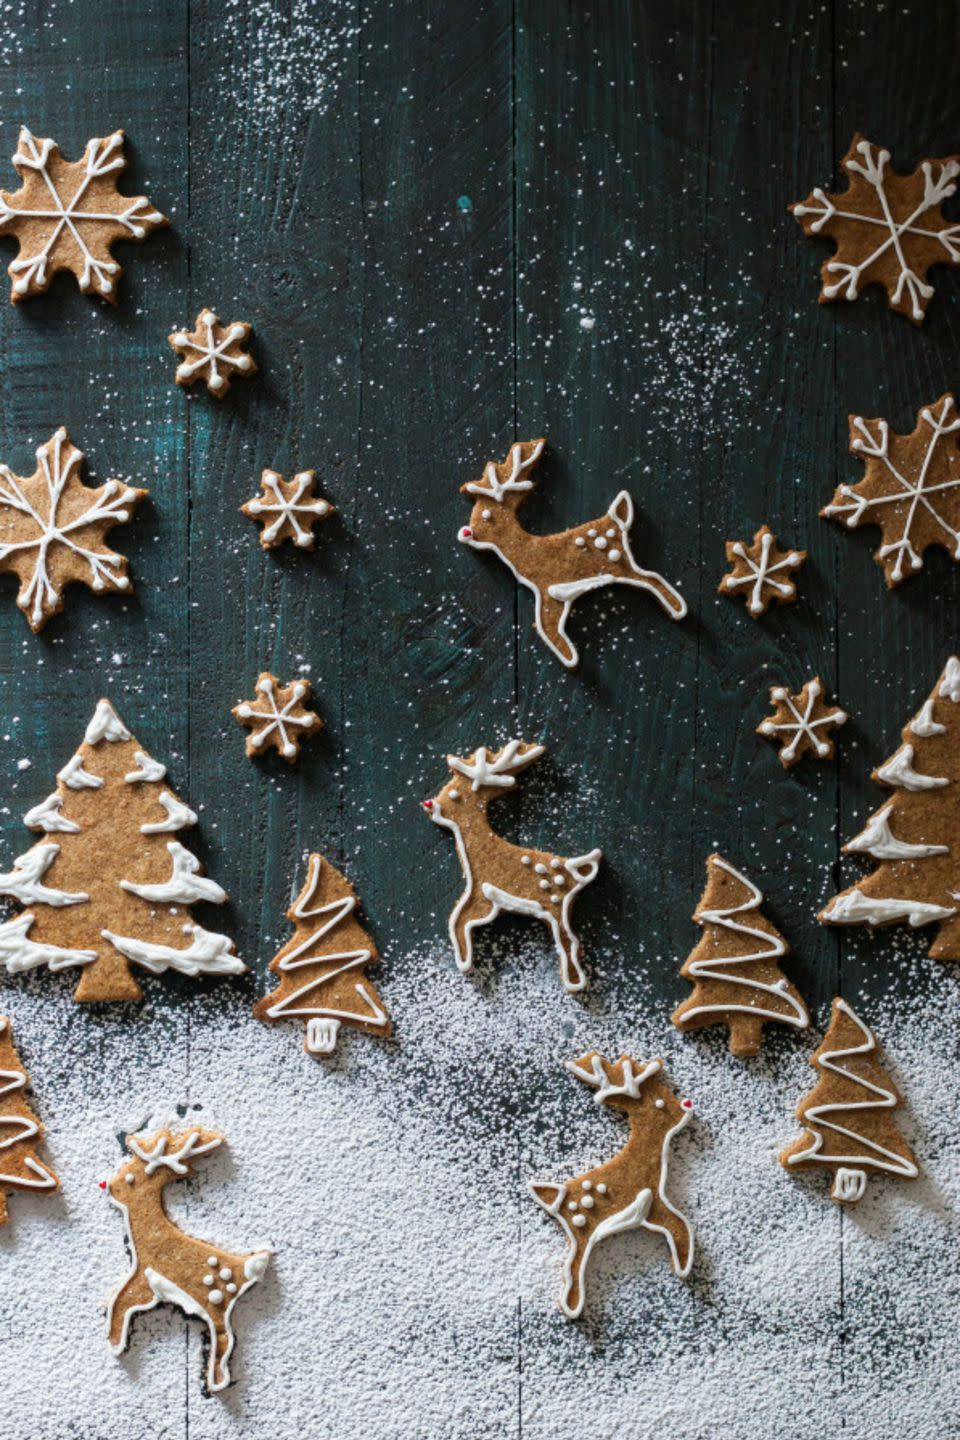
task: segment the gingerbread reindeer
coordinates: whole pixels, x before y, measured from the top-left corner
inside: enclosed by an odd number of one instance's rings
[[[169,1182],[191,1175],[194,1160],[222,1145],[223,1136],[197,1126],[177,1132],[164,1128],[152,1134],[127,1136],[126,1144],[131,1156],[109,1181],[101,1182],[115,1205],[123,1211],[132,1258],[132,1271],[110,1301],[108,1310],[109,1340],[115,1355],[127,1349],[132,1315],[166,1302],[177,1306],[187,1315],[205,1321],[208,1331],[207,1387],[212,1392],[224,1389],[230,1382],[229,1362],[235,1342],[231,1316],[238,1299],[264,1276],[272,1252],[266,1249],[240,1254],[186,1234],[166,1214],[162,1196]]]
[[[530,1190],[537,1202],[562,1226],[568,1242],[561,1309],[570,1319],[580,1316],[585,1302],[585,1268],[596,1243],[610,1235],[639,1227],[662,1233],[667,1242],[674,1271],[683,1278],[689,1273],[695,1248],[691,1226],[665,1195],[671,1139],[688,1123],[694,1103],[689,1099],[678,1100],[660,1076],[663,1062],[657,1058],[642,1066],[626,1055],[611,1063],[594,1050],[565,1065],[576,1077],[596,1090],[595,1101],[624,1112],[631,1130],[626,1144],[613,1159],[562,1184],[531,1183]]]
[[[453,832],[465,881],[464,892],[451,913],[449,929],[458,968],[466,974],[473,965],[472,930],[489,923],[503,910],[541,920],[550,928],[559,958],[562,984],[569,993],[581,990],[587,982],[579,960],[579,941],[571,926],[571,910],[576,895],[597,876],[602,853],[598,848],[571,859],[508,842],[493,832],[487,814],[488,803],[516,783],[516,775],[544,754],[544,746],[512,740],[493,754],[485,747],[478,748],[469,758],[446,756],[453,777],[435,797],[421,803],[435,823]]]
[[[673,620],[680,620],[688,613],[685,601],[661,575],[637,566],[631,550],[629,534],[634,518],[634,504],[627,490],[619,491],[605,515],[562,532],[535,536],[521,526],[517,511],[536,484],[532,476],[547,443],[544,439],[514,443],[503,463],[488,462],[481,481],[465,483],[460,490],[476,497],[469,524],[459,530],[459,540],[475,549],[493,551],[535,596],[534,626],[543,641],[568,669],[579,663],[578,650],[565,631],[571,605],[584,594],[616,583],[650,591]]]

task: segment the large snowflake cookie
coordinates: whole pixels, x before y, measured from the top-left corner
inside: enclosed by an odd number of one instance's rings
[[[253,1014],[267,1023],[295,1017],[306,1020],[305,1050],[311,1055],[329,1055],[335,1050],[340,1026],[346,1024],[366,1032],[389,1036],[393,1026],[378,992],[364,971],[378,960],[377,949],[357,918],[357,895],[344,876],[318,853],[309,856],[306,883],[286,916],[296,926],[294,935],[270,962],[270,971],[280,978],[276,989],[254,1005]]]
[[[751,615],[756,618],[764,613],[772,601],[787,603],[796,599],[796,588],[791,572],[798,570],[808,557],[805,550],[786,551],[779,548],[774,533],[764,524],[755,534],[752,544],[737,540],[725,542],[726,559],[733,569],[721,579],[718,589],[720,593],[743,598]]]
[[[79,749],[58,773],[56,790],[26,812],[23,823],[42,837],[14,862],[13,870],[0,876],[0,895],[10,896],[22,909],[0,925],[0,967],[11,975],[47,965],[53,971],[82,967],[74,999],[91,1002],[140,999],[142,993],[129,967],[135,964],[155,975],[171,969],[188,976],[237,974],[246,971],[228,936],[208,930],[191,919],[190,907],[198,902],[222,904],[228,897],[217,883],[203,875],[199,860],[175,836],[198,817],[165,783],[166,767],[146,753],[107,700],[99,701]]]
[[[178,330],[168,336],[169,345],[182,359],[176,370],[175,379],[179,385],[189,387],[201,380],[205,382],[210,393],[219,399],[226,395],[235,376],[251,376],[258,370],[256,363],[246,350],[253,329],[247,322],[237,322],[223,326],[215,312],[205,308],[199,314],[193,331]]]
[[[112,246],[119,240],[143,240],[153,230],[169,223],[143,196],[131,197],[119,193],[115,177],[126,167],[122,129],[107,137],[89,140],[82,160],[68,163],[53,140],[35,137],[22,127],[13,161],[23,183],[16,193],[0,192],[0,233],[14,236],[19,244],[19,257],[9,265],[13,301],[47,290],[55,273],[64,269],[74,274],[83,292],[94,292],[116,304],[120,266],[111,254]]]
[[[671,1142],[692,1116],[693,1102],[689,1099],[678,1100],[662,1076],[662,1061],[657,1058],[642,1065],[626,1055],[613,1063],[593,1050],[565,1066],[573,1075],[595,1091],[595,1102],[621,1112],[630,1125],[627,1143],[612,1159],[562,1183],[533,1182],[530,1186],[534,1198],[562,1227],[568,1243],[560,1308],[568,1318],[577,1318],[584,1308],[586,1265],[597,1242],[613,1234],[641,1227],[664,1237],[675,1273],[683,1278],[689,1273],[695,1252],[691,1224],[666,1195]]]
[[[960,226],[943,218],[940,204],[955,193],[960,164],[958,157],[925,160],[909,175],[900,175],[889,168],[890,153],[855,134],[842,164],[849,182],[846,192],[825,192],[817,187],[805,200],[788,206],[808,235],[823,235],[836,243],[835,256],[821,265],[821,304],[838,299],[856,300],[862,287],[876,283],[886,288],[889,306],[919,325],[923,321],[927,302],[935,292],[925,279],[930,266],[940,263],[960,264]]]
[[[789,768],[808,754],[822,760],[831,760],[835,753],[834,741],[829,732],[847,721],[847,712],[827,704],[822,680],[816,677],[804,684],[798,694],[792,694],[783,686],[771,686],[770,697],[774,713],[758,725],[756,732],[780,744],[779,758],[784,768]]]
[[[255,700],[240,702],[231,712],[250,733],[246,740],[246,753],[251,759],[272,747],[291,764],[298,759],[302,739],[323,727],[321,717],[307,707],[311,697],[311,683],[303,678],[283,686],[270,672],[263,672],[257,679]]]
[[[147,1134],[128,1135],[125,1142],[129,1157],[109,1180],[101,1183],[115,1206],[123,1213],[131,1262],[130,1272],[108,1304],[108,1330],[111,1349],[119,1356],[128,1346],[133,1315],[163,1303],[179,1307],[187,1317],[199,1318],[206,1328],[207,1355],[206,1386],[211,1393],[223,1390],[231,1383],[230,1363],[235,1344],[233,1313],[240,1298],[264,1276],[273,1252],[266,1247],[240,1254],[187,1233],[166,1214],[163,1193],[169,1183],[192,1175],[196,1160],[220,1147],[224,1138],[214,1131],[194,1126],[177,1131],[166,1128]]]
[[[788,1171],[822,1167],[833,1170],[832,1199],[841,1204],[854,1204],[863,1197],[869,1173],[880,1173],[903,1179],[916,1179],[919,1173],[915,1158],[893,1119],[892,1111],[902,1103],[901,1096],[878,1059],[876,1037],[844,999],[834,998],[828,1032],[809,1062],[819,1074],[818,1082],[796,1109],[806,1133],[781,1152],[780,1161]]]
[[[64,588],[71,583],[83,583],[96,592],[131,591],[126,559],[106,547],[106,535],[116,525],[128,521],[135,506],[148,492],[111,479],[95,490],[84,485],[81,475],[84,458],[62,427],[36,451],[37,468],[31,476],[22,478],[0,463],[0,572],[14,572],[20,583],[17,602],[34,632],[39,632],[50,618],[64,609]]]
[[[960,451],[956,440],[960,425],[953,396],[947,393],[933,404],[918,410],[914,432],[904,436],[891,431],[887,421],[850,415],[850,452],[865,461],[865,477],[855,485],[841,484],[821,514],[856,529],[862,522],[880,527],[882,541],[875,555],[890,589],[923,566],[923,552],[932,544],[945,548],[954,559],[960,559]]]
[[[13,1045],[10,1023],[6,1017],[0,1016],[0,1226],[8,1222],[8,1212],[6,1196],[13,1191],[53,1192],[59,1188],[58,1177],[39,1158],[36,1151],[43,1138],[43,1129],[23,1096],[31,1081]]]
[[[764,896],[752,882],[716,852],[707,859],[707,885],[692,918],[703,930],[702,937],[683,965],[681,975],[693,983],[693,993],[677,1007],[671,1019],[682,1032],[722,1024],[728,1027],[730,1053],[743,1056],[757,1055],[762,1042],[764,1024],[775,1023],[801,1029],[809,1025],[809,1013],[801,996],[779,967],[788,950],[786,940],[760,910]]]
[[[503,463],[488,462],[481,480],[464,484],[460,490],[475,497],[469,524],[459,530],[459,539],[473,549],[493,551],[520,582],[533,592],[535,605],[534,627],[542,640],[568,669],[578,665],[579,654],[566,629],[570,608],[579,597],[616,583],[648,591],[655,597],[671,619],[680,620],[687,614],[686,602],[661,575],[638,567],[631,550],[630,532],[634,519],[633,500],[627,491],[620,491],[603,516],[554,535],[535,535],[522,527],[517,512],[536,484],[533,475],[543,453],[546,440],[514,443]]]
[[[297,472],[288,483],[281,474],[266,468],[261,474],[261,492],[240,507],[242,513],[262,525],[260,544],[265,549],[275,548],[290,539],[299,548],[312,549],[315,541],[314,528],[319,521],[330,518],[335,512],[335,507],[315,493],[316,475],[313,470]]]
[[[598,848],[572,858],[509,843],[492,830],[487,813],[488,804],[516,784],[516,776],[544,754],[544,746],[512,740],[493,753],[483,746],[466,758],[449,755],[446,760],[453,777],[433,798],[422,803],[433,822],[453,832],[466,886],[450,917],[449,932],[457,965],[464,974],[473,967],[473,929],[491,923],[501,911],[537,919],[547,925],[554,939],[564,989],[573,993],[585,987],[586,978],[579,960],[579,940],[572,928],[572,905],[579,892],[596,878],[602,856]]]

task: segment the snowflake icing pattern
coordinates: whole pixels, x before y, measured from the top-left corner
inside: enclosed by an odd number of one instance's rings
[[[291,764],[299,755],[301,738],[323,726],[320,717],[306,705],[311,695],[310,682],[302,679],[283,687],[269,671],[259,675],[256,688],[257,699],[242,702],[231,711],[242,725],[251,730],[246,742],[247,755],[252,758],[271,746]]]
[[[960,225],[949,223],[940,212],[940,203],[955,193],[960,164],[956,157],[925,161],[908,177],[887,169],[891,154],[856,135],[842,163],[850,183],[846,193],[825,193],[819,186],[804,200],[788,207],[808,235],[823,234],[836,242],[836,255],[822,265],[821,303],[839,299],[856,300],[863,286],[876,283],[886,287],[889,305],[919,325],[923,322],[926,305],[935,291],[926,281],[927,270],[936,263],[960,264]]]
[[[804,684],[799,694],[792,695],[782,686],[772,687],[769,695],[775,712],[757,727],[758,733],[780,744],[779,758],[784,767],[789,768],[806,754],[810,753],[819,759],[831,759],[835,753],[833,739],[818,735],[817,730],[823,730],[825,735],[832,729],[846,723],[848,716],[841,708],[829,709],[824,698],[824,687],[818,676]]]
[[[23,127],[13,162],[24,184],[15,194],[0,191],[0,234],[13,234],[20,244],[20,256],[9,265],[13,301],[45,291],[58,270],[70,270],[84,292],[94,291],[115,304],[120,264],[112,258],[111,246],[119,240],[143,240],[151,231],[169,223],[144,196],[128,197],[117,191],[115,175],[126,167],[123,131],[89,141],[82,160],[68,163],[53,140],[39,138]]]
[[[261,473],[261,494],[252,498],[240,507],[241,512],[262,525],[261,544],[264,549],[274,548],[289,539],[299,548],[312,548],[315,540],[313,530],[318,521],[334,514],[334,507],[324,499],[315,495],[316,474],[312,470],[297,472],[289,483],[277,472],[267,469]]]
[[[17,602],[35,633],[42,629],[50,617],[63,609],[63,589],[69,582],[81,581],[95,591],[130,590],[126,559],[107,548],[104,537],[114,525],[128,521],[132,507],[148,493],[111,479],[96,490],[83,485],[79,472],[84,456],[71,444],[66,430],[61,427],[47,443],[37,449],[37,471],[27,479],[16,476],[6,465],[0,465],[0,571],[15,572],[21,584]]]
[[[807,558],[807,552],[802,550],[783,551],[778,547],[776,538],[768,526],[764,525],[755,534],[751,546],[742,541],[726,542],[726,556],[733,569],[723,577],[718,587],[720,593],[734,595],[738,593],[745,599],[749,613],[755,618],[764,613],[772,601],[784,603],[794,600],[796,596],[796,585],[789,573],[800,568]]]
[[[858,416],[850,416],[850,451],[867,461],[864,479],[855,485],[840,484],[831,502],[820,514],[842,521],[851,529],[863,522],[880,526],[883,539],[875,558],[883,568],[888,587],[893,588],[910,573],[922,569],[925,548],[936,544],[948,549],[954,559],[960,559],[960,452],[953,437],[960,428],[952,394],[947,393],[932,405],[919,410],[915,431],[905,437],[894,433],[884,419],[868,420]]]

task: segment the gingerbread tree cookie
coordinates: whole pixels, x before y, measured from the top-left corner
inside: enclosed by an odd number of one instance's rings
[[[957,870],[960,859],[960,756],[954,739],[960,726],[960,659],[950,658],[930,697],[903,730],[901,747],[872,774],[873,779],[893,792],[858,835],[844,846],[845,853],[867,856],[879,863],[868,876],[832,898],[818,917],[825,924],[879,926],[903,922],[915,927],[938,923],[940,927],[928,953],[939,960],[960,960],[960,887]]]
[[[941,263],[960,264],[960,227],[942,217],[941,203],[956,192],[955,178],[960,172],[958,157],[924,161],[907,177],[888,168],[891,154],[856,134],[842,163],[849,182],[846,192],[825,192],[818,187],[803,201],[788,206],[808,235],[823,235],[835,242],[835,256],[821,265],[821,304],[838,299],[856,300],[862,287],[876,283],[886,288],[889,306],[919,325],[923,321],[927,302],[935,292],[925,279],[930,266]]]
[[[84,485],[81,476],[84,456],[71,442],[63,426],[36,452],[37,468],[27,479],[14,474],[6,464],[0,464],[0,572],[14,572],[21,585],[16,601],[35,633],[64,608],[64,588],[71,583],[82,583],[95,592],[131,591],[126,559],[108,548],[105,537],[115,525],[125,523],[148,492],[111,479],[95,490]]]
[[[24,1092],[31,1082],[13,1045],[10,1023],[6,1017],[0,1016],[0,1226],[8,1222],[8,1212],[6,1196],[13,1191],[28,1190],[51,1192],[59,1188],[58,1177],[37,1157],[36,1147],[43,1139],[43,1130],[34,1113],[24,1099]]]
[[[579,663],[578,650],[565,631],[571,606],[579,597],[601,588],[620,583],[652,593],[671,619],[680,620],[687,614],[686,602],[661,575],[638,567],[631,551],[630,532],[634,519],[633,500],[626,490],[618,493],[605,515],[554,535],[535,535],[521,527],[517,512],[536,484],[532,477],[546,445],[545,439],[514,444],[503,463],[488,462],[481,481],[465,483],[460,490],[475,497],[469,525],[461,528],[458,538],[473,549],[493,551],[520,582],[533,591],[535,603],[534,628],[550,650],[570,669]]]
[[[782,686],[771,687],[770,696],[774,714],[757,725],[757,733],[773,740],[780,746],[779,757],[784,768],[790,768],[808,753],[821,760],[831,760],[835,753],[834,742],[828,731],[844,724],[849,716],[839,707],[831,707],[826,703],[823,684],[818,676],[804,684],[799,694],[791,694]]]
[[[237,321],[225,327],[214,312],[206,308],[199,313],[193,331],[177,331],[167,336],[170,347],[183,358],[176,371],[175,378],[178,384],[188,387],[200,380],[205,382],[210,393],[219,398],[225,396],[235,375],[252,376],[258,367],[246,350],[253,329],[249,324]]]
[[[315,494],[316,475],[314,470],[297,472],[288,483],[281,474],[266,468],[261,475],[261,494],[252,498],[240,507],[242,513],[261,524],[260,544],[265,549],[275,548],[290,539],[298,548],[312,549],[315,542],[314,528],[318,522],[333,515],[336,509],[328,502]]]
[[[856,1204],[864,1194],[869,1171],[879,1172],[905,1179],[916,1179],[919,1173],[914,1156],[892,1118],[891,1111],[902,1103],[901,1097],[877,1058],[877,1039],[845,1000],[834,998],[828,1032],[809,1062],[820,1074],[814,1089],[800,1103],[796,1112],[807,1133],[784,1150],[779,1159],[788,1171],[819,1166],[834,1169],[831,1198],[841,1204]]]
[[[23,182],[17,193],[0,192],[0,233],[16,237],[20,255],[7,267],[12,283],[11,299],[16,302],[29,295],[45,292],[58,270],[74,273],[82,292],[94,292],[115,304],[121,267],[112,255],[112,245],[121,240],[141,241],[168,221],[143,196],[129,197],[117,191],[117,176],[126,166],[123,131],[88,141],[82,160],[66,162],[53,140],[37,138],[23,127],[13,162]]]
[[[172,969],[189,976],[238,974],[246,970],[228,936],[210,931],[190,919],[190,907],[199,902],[222,904],[228,897],[218,884],[203,875],[199,860],[174,836],[198,818],[165,783],[166,767],[145,753],[107,700],[99,701],[79,749],[57,775],[57,789],[26,813],[23,823],[44,837],[14,862],[14,870],[0,876],[0,891],[23,907],[18,915],[0,924],[0,964],[10,975],[46,965],[54,972],[77,965],[83,969],[74,999],[92,1002],[140,999],[142,993],[130,969],[133,963],[156,975]]]
[[[743,598],[751,615],[756,618],[764,613],[772,601],[787,603],[796,599],[796,586],[790,574],[802,566],[807,557],[807,551],[786,551],[779,548],[774,534],[766,524],[755,532],[752,545],[743,541],[726,541],[725,548],[727,561],[733,569],[720,580],[718,592]]]
[[[272,1254],[267,1248],[239,1254],[186,1233],[167,1216],[162,1193],[171,1181],[192,1175],[195,1160],[225,1143],[219,1133],[196,1126],[177,1132],[165,1128],[148,1135],[128,1135],[126,1142],[130,1157],[105,1185],[113,1204],[123,1212],[132,1262],[130,1274],[108,1303],[109,1342],[114,1353],[120,1355],[129,1345],[131,1321],[135,1314],[165,1302],[177,1306],[189,1317],[196,1317],[206,1326],[207,1352],[206,1384],[210,1393],[225,1389],[230,1383],[230,1362],[235,1343],[232,1315],[239,1299],[264,1276]]]
[[[365,974],[365,968],[379,959],[371,938],[356,919],[357,897],[351,885],[338,870],[316,852],[309,857],[306,883],[286,916],[296,927],[294,936],[271,961],[270,971],[280,977],[276,990],[256,1003],[252,1014],[264,1021],[276,1021],[290,1017],[304,1017],[306,1022],[305,1048],[310,1055],[327,1055],[334,1052],[341,1023],[388,1037],[392,1032],[391,1021],[376,990]]]
[[[250,730],[246,743],[246,753],[251,759],[272,747],[291,764],[299,757],[301,739],[321,729],[323,723],[318,715],[307,707],[311,697],[311,682],[302,678],[283,687],[270,672],[262,672],[258,678],[256,686],[257,695],[253,701],[243,701],[233,708],[232,713],[242,725]]]
[[[946,549],[954,559],[960,559],[960,451],[956,440],[960,424],[952,394],[947,393],[932,405],[919,410],[914,431],[905,437],[891,431],[887,421],[850,415],[850,451],[865,461],[865,477],[855,485],[840,484],[831,502],[819,513],[855,529],[862,523],[879,526],[882,541],[875,555],[890,589],[922,567],[924,551],[933,544]]]
[[[449,930],[458,967],[464,974],[473,968],[473,929],[490,923],[502,910],[540,920],[550,928],[560,963],[561,983],[570,994],[582,989],[587,981],[579,960],[579,940],[572,928],[572,905],[578,893],[596,878],[602,854],[598,848],[571,859],[509,843],[492,831],[486,810],[491,801],[516,784],[516,776],[544,753],[544,746],[513,740],[494,753],[482,746],[467,758],[446,757],[453,777],[435,797],[422,803],[433,822],[453,832],[466,886],[450,917]]]
[[[785,939],[759,910],[764,898],[757,887],[716,852],[707,859],[707,885],[692,919],[703,928],[703,936],[680,970],[683,977],[693,982],[693,992],[673,1013],[673,1022],[682,1032],[725,1023],[728,1028],[730,1053],[743,1056],[757,1055],[763,1039],[763,1024],[773,1022],[801,1029],[809,1024],[809,1012],[800,994],[781,971],[779,961],[789,952]]]
[[[683,1278],[690,1272],[694,1250],[693,1232],[688,1221],[666,1195],[671,1140],[690,1120],[693,1103],[690,1099],[678,1100],[662,1077],[662,1060],[656,1059],[642,1065],[625,1055],[612,1063],[593,1050],[565,1066],[573,1075],[595,1090],[595,1102],[620,1111],[629,1122],[629,1140],[613,1159],[564,1183],[530,1183],[533,1198],[562,1226],[568,1244],[561,1309],[568,1318],[578,1318],[585,1302],[585,1270],[595,1244],[610,1235],[641,1226],[664,1236],[675,1273]]]

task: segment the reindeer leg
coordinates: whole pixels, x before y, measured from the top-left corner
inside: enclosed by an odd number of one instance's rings
[[[635,578],[623,577],[616,582],[647,590],[653,594],[671,618],[677,620],[683,619],[687,613],[687,606],[682,596],[658,573],[644,569],[637,565],[630,547],[629,532],[635,515],[632,498],[627,491],[621,491],[609,507],[608,513],[621,529],[621,545]]]
[[[579,662],[579,655],[575,646],[566,633],[566,623],[572,601],[559,601],[537,588],[535,592],[536,604],[534,625],[537,632],[548,647],[561,661],[569,669],[575,668]]]
[[[457,965],[462,974],[469,972],[473,966],[473,953],[471,933],[474,926],[491,922],[496,912],[496,907],[471,885],[464,893],[451,915],[449,929]]]
[[[157,1301],[142,1270],[138,1268],[127,1280],[113,1298],[108,1309],[109,1343],[115,1353],[120,1353],[125,1349],[128,1339],[129,1322],[132,1314],[140,1310],[152,1308]]]
[[[583,1309],[585,1298],[583,1283],[583,1271],[589,1248],[582,1233],[574,1232],[562,1208],[568,1192],[568,1185],[532,1182],[529,1186],[530,1192],[545,1211],[557,1220],[564,1232],[568,1247],[564,1270],[565,1290],[559,1304],[564,1314],[571,1319],[578,1318]]]
[[[692,1263],[694,1246],[691,1228],[685,1218],[660,1195],[653,1195],[647,1215],[641,1223],[646,1228],[659,1231],[666,1236],[670,1250],[673,1269],[679,1276],[686,1277]]]
[[[560,919],[552,914],[546,916],[552,930],[560,962],[561,983],[567,993],[577,993],[586,986],[586,976],[579,961],[579,941],[571,927],[565,903],[563,913]]]
[[[222,1319],[209,1318],[209,1348],[207,1370],[207,1387],[212,1393],[225,1389],[230,1383],[229,1359],[234,1347],[234,1336]]]

